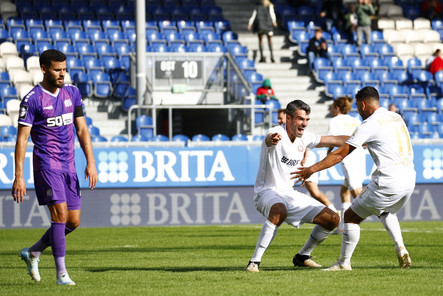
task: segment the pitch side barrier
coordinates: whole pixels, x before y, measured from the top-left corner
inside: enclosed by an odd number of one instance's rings
[[[263,218],[255,209],[252,198],[253,194],[253,186],[257,172],[261,142],[249,142],[187,143],[163,142],[129,143],[94,143],[94,152],[99,178],[96,190],[87,189],[88,183],[84,179],[84,170],[86,162],[81,149],[77,144],[75,161],[82,191],[83,209],[82,225],[87,227],[122,226],[187,225],[235,224],[262,224]],[[399,216],[402,221],[442,220],[443,212],[443,199],[441,193],[443,189],[442,167],[443,145],[442,141],[414,141],[415,166],[417,173],[416,189],[411,199]],[[14,178],[14,143],[0,144],[0,228],[18,228],[49,227],[50,218],[45,207],[38,206],[33,188],[32,145],[28,147],[25,158],[24,177],[28,189],[25,202],[19,205],[13,202],[10,189]],[[332,200],[336,207],[340,205],[339,189],[343,179],[340,165],[318,173],[321,189]],[[365,161],[366,184],[375,166],[367,153]],[[312,149],[315,162],[326,156],[326,149]]]

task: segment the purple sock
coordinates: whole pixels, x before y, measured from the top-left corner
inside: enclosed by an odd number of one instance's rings
[[[36,242],[33,246],[29,248],[29,252],[33,258],[38,258],[45,249],[49,246],[50,246],[50,234],[52,230],[52,227],[50,227],[40,239],[40,240]]]
[[[52,229],[50,237],[52,250],[56,265],[57,275],[58,276],[66,272],[65,262],[64,258],[66,253],[66,244],[65,231],[66,223],[51,222],[51,229]]]
[[[47,247],[51,245],[50,240],[50,232],[52,228],[49,228],[37,243],[36,243],[31,247],[29,248],[29,252],[33,258],[38,258],[41,254]],[[69,234],[75,230],[70,229],[66,227],[65,228],[65,236]]]

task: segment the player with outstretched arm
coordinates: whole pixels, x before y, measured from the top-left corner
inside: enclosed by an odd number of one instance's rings
[[[89,186],[92,190],[97,184],[97,174],[90,136],[83,112],[83,105],[80,92],[75,86],[63,84],[66,71],[66,56],[58,50],[47,50],[40,55],[40,64],[43,75],[43,81],[32,89],[24,98],[21,103],[20,108],[18,132],[15,150],[15,178],[12,189],[13,199],[18,203],[23,202],[23,198],[26,193],[26,186],[23,173],[23,167],[28,139],[30,134],[34,144],[33,161],[35,191],[39,204],[48,206],[51,217],[51,225],[39,241],[29,248],[22,249],[19,255],[26,263],[28,272],[34,281],[40,282],[41,278],[38,269],[39,256],[47,247],[51,246],[56,268],[57,285],[76,285],[69,277],[65,264],[66,244],[65,236],[75,230],[80,225],[81,207],[81,195],[74,160],[75,129],[87,162],[85,173],[85,180],[89,177]]]
[[[360,237],[360,223],[369,216],[374,215],[378,217],[394,242],[400,267],[407,268],[411,266],[411,260],[403,241],[400,225],[396,213],[400,211],[413,193],[416,175],[413,162],[413,152],[408,130],[401,116],[380,106],[378,90],[369,86],[361,89],[356,96],[357,109],[364,121],[355,131],[346,143],[319,162],[310,167],[303,168],[299,167],[297,171],[292,173],[297,182],[303,183],[311,174],[330,167],[340,162],[349,154],[357,148],[366,144],[370,154],[374,161],[376,168],[372,175],[372,180],[368,185],[352,202],[351,207],[344,213],[344,231],[342,241],[340,257],[337,262],[326,270],[332,271],[341,270],[351,270],[351,258]]]
[[[267,219],[263,226],[256,245],[254,253],[246,268],[249,272],[259,272],[259,266],[263,255],[275,236],[280,225],[285,222],[297,228],[306,223],[316,224],[304,246],[293,258],[293,265],[304,267],[322,267],[311,259],[311,253],[315,247],[325,240],[329,234],[339,224],[339,216],[333,211],[313,198],[294,189],[294,182],[291,178],[291,172],[301,163],[306,148],[340,146],[350,137],[346,136],[321,136],[305,131],[310,117],[310,106],[300,100],[294,100],[286,106],[286,123],[269,129],[263,142],[261,148],[259,169],[254,187],[254,199],[256,208]]]

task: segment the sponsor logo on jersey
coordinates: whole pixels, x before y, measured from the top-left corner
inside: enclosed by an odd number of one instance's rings
[[[20,108],[19,114],[19,118],[21,119],[25,119],[27,114],[28,106],[24,105],[23,104]]]
[[[73,114],[72,112],[70,113],[62,114],[62,115],[54,117],[51,117],[47,119],[47,126],[50,127],[59,126],[68,125],[73,123]]]
[[[71,107],[72,105],[72,101],[69,99],[65,100],[64,103],[65,107]]]
[[[281,162],[284,163],[289,166],[295,166],[299,164],[300,162],[300,160],[290,159],[285,156],[284,155],[281,159]]]
[[[299,152],[300,152],[304,151],[304,147],[301,145],[300,144],[297,148]]]

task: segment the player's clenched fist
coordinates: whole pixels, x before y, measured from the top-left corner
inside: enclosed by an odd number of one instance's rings
[[[268,134],[266,138],[266,144],[269,148],[272,145],[276,145],[281,139],[281,135],[277,133],[272,133],[274,134]]]

